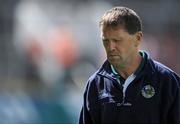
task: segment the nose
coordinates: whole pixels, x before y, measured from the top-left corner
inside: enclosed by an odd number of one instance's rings
[[[108,49],[109,47],[109,51],[114,51],[116,47],[116,44],[114,42],[110,41],[109,44]]]

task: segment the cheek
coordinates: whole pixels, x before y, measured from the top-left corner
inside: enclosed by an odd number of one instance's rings
[[[105,51],[107,51],[107,48],[104,44],[103,46]]]
[[[134,41],[132,44],[132,46],[137,48],[139,45],[138,41]]]
[[[133,37],[132,39],[131,37],[131,41],[132,47],[138,47],[139,45],[139,41]]]
[[[108,52],[108,51],[107,47],[104,46],[104,50],[107,54]]]
[[[128,44],[124,45],[122,48],[121,46],[120,52],[126,56],[127,55],[129,55],[133,50],[134,52],[134,48],[135,48],[133,44]]]
[[[137,48],[137,44],[136,41],[133,40],[129,41],[127,47],[128,45],[130,50],[135,48],[136,46]]]

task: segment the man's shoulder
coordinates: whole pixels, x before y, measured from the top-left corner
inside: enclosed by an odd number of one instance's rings
[[[151,61],[150,59],[150,65],[151,65],[153,69],[152,73],[153,71],[153,74],[151,78],[152,78],[160,83],[157,84],[162,84],[166,87],[164,88],[170,89],[175,92],[176,90],[174,89],[179,89],[180,87],[180,76],[174,71],[165,65],[160,62],[156,61],[157,60],[153,60]],[[168,87],[170,88],[167,88]]]
[[[166,73],[170,74],[171,73],[175,73],[172,69],[160,62],[155,60],[153,60],[155,66],[154,66],[157,72],[158,71],[161,73],[165,73],[166,75]]]
[[[161,75],[173,77],[171,76],[175,77],[174,76],[177,78],[180,78],[180,77],[177,73],[167,66],[163,64],[162,63],[155,60],[153,60],[154,66],[154,68],[155,72]]]
[[[90,82],[88,83],[94,82],[98,83],[100,78],[103,76],[105,76],[108,72],[109,71],[107,65],[108,67],[108,63],[106,60],[93,74],[89,77],[87,83]]]
[[[88,82],[92,82],[92,81],[96,80],[96,79],[98,75],[99,69],[91,75],[88,79]]]
[[[98,78],[99,80],[98,71],[100,70],[98,70],[92,74],[88,79],[85,86],[85,91],[88,92],[92,90],[95,91],[93,90],[97,89],[98,85]]]

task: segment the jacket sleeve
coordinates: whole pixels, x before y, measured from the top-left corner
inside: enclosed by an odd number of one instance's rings
[[[97,81],[97,80],[93,78],[94,79],[89,80],[86,87],[84,94],[83,100],[83,104],[79,119],[79,124],[98,124],[100,121],[100,105],[98,101],[98,89],[96,85]]]
[[[177,88],[175,97],[174,102],[173,102],[170,110],[168,116],[168,122],[172,124],[180,124],[180,77],[179,76],[175,76],[177,77],[175,81],[177,85]]]
[[[83,104],[80,114],[79,120],[79,124],[93,124],[91,118],[90,114],[88,110],[86,102],[87,88],[86,89],[86,90],[84,94],[83,100]]]

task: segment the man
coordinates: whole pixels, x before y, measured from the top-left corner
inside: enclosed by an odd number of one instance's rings
[[[167,67],[162,64],[151,59],[146,52],[139,51],[139,46],[143,35],[142,30],[142,26],[140,18],[134,11],[128,8],[124,7],[115,7],[106,12],[102,17],[100,21],[100,25],[101,35],[104,47],[107,55],[107,59],[100,69],[94,74],[88,80],[84,95],[83,105],[79,120],[79,124],[128,124],[135,124],[133,123],[142,124],[180,124],[180,77],[174,72]]]

